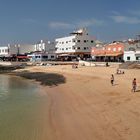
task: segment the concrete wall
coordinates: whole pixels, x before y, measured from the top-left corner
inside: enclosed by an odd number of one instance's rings
[[[29,44],[25,45],[20,45],[19,48],[19,54],[23,54],[33,52],[35,51],[35,45],[29,45],[31,44],[27,45]]]
[[[30,61],[41,61],[54,60],[56,59],[56,54],[52,53],[54,54],[51,53],[47,54],[48,53],[40,54],[35,54],[37,53],[29,55],[28,56],[30,59]]]
[[[19,45],[21,44],[16,44],[14,45],[10,45],[9,48],[9,54],[23,54],[35,51],[35,45],[32,45],[28,44],[30,45],[26,44],[21,45],[23,44]]]

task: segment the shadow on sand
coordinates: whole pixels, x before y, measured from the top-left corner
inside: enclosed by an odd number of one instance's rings
[[[116,83],[114,84],[112,85],[115,86],[120,85]]]
[[[62,84],[66,82],[66,79],[63,75],[54,73],[50,73],[36,72],[32,72],[24,71],[26,72],[20,72],[15,74],[18,76],[19,76],[23,77],[27,79],[32,79],[37,81],[41,83],[41,85],[52,86],[59,86],[57,85]]]
[[[140,92],[140,90],[136,90],[136,92]]]

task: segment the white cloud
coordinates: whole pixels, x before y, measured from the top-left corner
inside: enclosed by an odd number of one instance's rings
[[[140,18],[136,17],[131,17],[118,15],[114,15],[116,16],[111,16],[111,17],[115,22],[120,23],[134,24],[139,24],[140,22]]]
[[[38,21],[34,19],[30,18],[26,18],[28,19],[21,19],[21,23],[22,22],[25,24],[38,24]]]
[[[101,26],[103,23],[103,21],[95,19],[91,19],[87,20],[80,20],[73,23],[59,22],[51,22],[49,23],[49,27],[55,29],[68,29],[79,28],[83,27],[96,26]]]
[[[117,11],[111,11],[112,14],[116,15],[120,15],[121,14]]]
[[[140,16],[140,10],[133,10],[129,11],[129,13],[136,16]]]
[[[77,26],[82,27],[96,26],[99,26],[103,25],[103,21],[95,19],[91,19],[87,20],[82,20],[76,23]]]
[[[51,22],[50,24],[49,22],[49,27],[56,29],[70,29],[74,27],[73,24],[71,24],[63,22]]]

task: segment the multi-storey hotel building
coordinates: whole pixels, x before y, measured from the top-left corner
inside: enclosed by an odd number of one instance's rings
[[[90,57],[91,48],[94,46],[95,46],[95,42],[94,37],[91,37],[88,33],[86,29],[80,29],[80,30],[70,33],[70,36],[59,38],[55,40],[56,44],[55,46],[56,50],[56,54],[59,56],[65,56],[76,55],[76,56],[81,58],[81,59],[85,58],[85,59]]]

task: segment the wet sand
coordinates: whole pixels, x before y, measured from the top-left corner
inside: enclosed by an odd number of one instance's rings
[[[111,87],[110,80],[111,74],[116,73],[116,66],[110,67],[80,67],[77,69],[72,69],[71,66],[36,66],[32,67],[26,68],[27,71],[37,73],[37,72],[46,73],[51,73],[56,74],[63,75],[64,81],[59,83],[43,86],[43,88],[46,92],[47,96],[47,100],[42,107],[41,114],[42,112],[42,118],[40,121],[41,135],[39,140],[98,140],[139,140],[140,138],[140,87],[135,94],[131,92],[132,82],[133,78],[137,77],[138,85],[140,86],[140,74],[140,70],[126,70],[124,75],[115,75],[115,85]],[[55,80],[55,75],[52,79]]]

